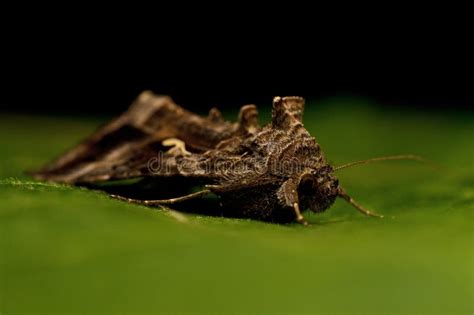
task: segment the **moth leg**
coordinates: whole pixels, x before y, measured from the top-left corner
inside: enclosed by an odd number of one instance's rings
[[[308,223],[302,214],[299,205],[297,189],[298,185],[298,181],[294,178],[290,178],[283,183],[280,187],[277,192],[277,196],[279,200],[282,207],[288,208],[292,208],[295,214],[295,220],[299,223],[306,226],[309,225]]]
[[[296,217],[296,221],[301,224],[305,226],[308,226],[308,223],[301,213],[301,212],[299,208],[299,204],[295,202],[293,205],[293,207]]]
[[[162,141],[162,143],[163,146],[171,146],[173,147],[169,150],[176,150],[181,154],[185,156],[187,156],[191,155],[191,152],[187,151],[185,146],[185,142],[182,141],[182,140],[175,138],[169,138]]]
[[[211,191],[207,189],[201,191],[182,196],[174,198],[158,200],[144,200],[134,199],[116,195],[109,195],[113,198],[131,203],[151,206],[170,205],[185,201],[204,196],[210,193],[211,193]]]

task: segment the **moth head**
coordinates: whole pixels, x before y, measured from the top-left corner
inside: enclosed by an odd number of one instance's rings
[[[339,194],[339,182],[331,166],[328,165],[318,169],[306,171],[301,174],[299,178],[298,193],[298,198],[303,209],[308,208],[314,212],[322,212],[332,205]]]

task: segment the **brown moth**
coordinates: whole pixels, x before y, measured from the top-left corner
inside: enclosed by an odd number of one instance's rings
[[[358,164],[390,159],[421,159],[411,155],[385,157],[355,162],[335,168],[328,164],[319,145],[303,126],[304,99],[300,97],[274,97],[271,123],[263,127],[259,125],[256,105],[245,105],[241,109],[236,123],[226,122],[216,108],[211,109],[207,117],[202,117],[188,111],[177,105],[168,96],[159,96],[147,91],[142,93],[126,112],[97,131],[81,143],[38,171],[33,174],[38,179],[71,184],[91,184],[122,179],[143,178],[155,181],[160,189],[166,189],[173,179],[182,179],[177,188],[181,195],[159,200],[139,200],[113,195],[118,199],[150,206],[160,206],[180,203],[213,193],[218,196],[224,209],[232,209],[237,216],[276,222],[290,222],[295,220],[300,223],[308,224],[302,214],[308,209],[314,212],[322,212],[329,208],[337,197],[341,197],[365,215],[382,217],[365,209],[354,201],[341,186],[335,174],[335,170]],[[187,188],[198,183],[202,188],[199,192],[188,193]]]

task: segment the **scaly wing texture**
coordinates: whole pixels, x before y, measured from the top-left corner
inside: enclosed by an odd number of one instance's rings
[[[158,96],[146,91],[142,93],[126,112],[103,127],[76,146],[52,162],[33,174],[36,178],[50,181],[70,183],[88,183],[113,179],[155,175],[163,175],[170,176],[180,174],[176,167],[175,154],[167,153],[169,149],[162,146],[161,141],[170,138],[177,138],[184,142],[187,148],[196,155],[213,149],[221,143],[237,135],[244,135],[254,132],[259,129],[256,117],[256,109],[254,105],[247,105],[242,108],[239,117],[239,123],[232,123],[224,121],[217,109],[212,109],[207,117],[201,117],[186,110],[177,105],[168,96]],[[150,174],[148,167],[151,158],[155,158],[155,164],[164,162],[168,166]]]
[[[273,174],[277,176],[284,176],[288,177],[306,167],[313,168],[317,168],[321,165],[326,164],[320,147],[315,138],[311,136],[304,126],[302,122],[304,107],[304,98],[291,96],[289,97],[275,97],[273,102],[272,119],[272,123],[266,126],[250,139],[253,150],[263,157],[265,161],[265,167]]]

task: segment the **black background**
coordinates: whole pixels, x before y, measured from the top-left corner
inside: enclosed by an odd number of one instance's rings
[[[399,106],[418,107],[424,110],[473,109],[473,64],[468,34],[446,29],[444,24],[437,28],[431,26],[418,30],[410,29],[401,31],[397,25],[391,30],[380,30],[376,24],[361,30],[352,30],[351,25],[336,32],[324,32],[310,22],[297,28],[267,26],[258,29],[241,21],[231,29],[221,29],[221,24],[215,23],[203,28],[191,23],[182,30],[166,24],[151,24],[147,32],[115,26],[85,29],[84,21],[63,31],[64,24],[30,25],[23,33],[10,24],[3,30],[0,75],[0,104],[3,111],[39,114],[72,113],[88,114],[121,112],[143,89],[150,89],[157,93],[171,95],[177,103],[191,109],[204,110],[212,106],[233,107],[248,103],[269,104],[274,95],[301,95],[312,100],[336,96],[353,96],[371,99],[381,106]]]

